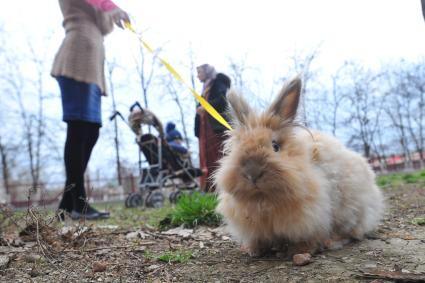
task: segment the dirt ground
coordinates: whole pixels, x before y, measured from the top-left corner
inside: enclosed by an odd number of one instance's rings
[[[118,226],[100,226],[95,223],[73,223],[61,229],[51,226],[33,215],[33,225],[20,235],[5,233],[0,241],[0,282],[372,282],[394,282],[387,275],[399,276],[399,282],[424,282],[425,274],[425,226],[412,222],[416,218],[425,216],[425,188],[412,185],[385,190],[387,201],[387,213],[384,221],[374,235],[363,241],[350,244],[339,250],[329,251],[314,255],[310,264],[303,266],[294,266],[291,260],[278,253],[261,258],[250,258],[219,228],[176,229],[164,233],[147,226],[136,229],[123,229]],[[373,279],[385,276],[389,279]],[[163,255],[168,252],[169,258]]]

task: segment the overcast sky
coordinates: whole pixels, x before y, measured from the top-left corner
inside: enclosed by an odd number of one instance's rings
[[[282,0],[242,1],[214,0],[216,1],[194,0],[173,1],[169,0],[117,0],[116,3],[129,12],[134,20],[135,27],[141,30],[147,30],[145,39],[154,46],[168,42],[172,48],[167,48],[166,57],[171,61],[179,61],[186,53],[190,43],[200,62],[209,62],[220,69],[226,67],[228,57],[236,58],[246,53],[253,64],[269,67],[297,49],[310,49],[320,45],[322,56],[332,66],[348,58],[356,58],[375,63],[380,60],[397,57],[412,57],[425,53],[425,22],[421,16],[420,0],[308,0],[286,1]],[[59,46],[61,38],[61,16],[57,1],[52,0],[46,1],[15,0],[4,2],[0,12],[0,18],[6,25],[9,30],[21,31],[22,26],[36,37],[51,29],[59,33],[56,39]],[[126,52],[127,39],[131,45],[131,39],[118,32],[110,36],[107,42],[110,51],[122,53]]]
[[[320,54],[314,64],[320,69],[329,72],[337,69],[345,60],[354,59],[362,61],[365,65],[378,66],[382,63],[402,58],[414,60],[425,54],[425,23],[422,17],[420,0],[299,0],[295,1],[281,0],[252,0],[240,1],[218,0],[213,1],[197,0],[174,1],[170,0],[119,0],[115,2],[130,14],[135,28],[144,32],[144,39],[155,48],[164,47],[163,57],[169,61],[187,79],[187,74],[181,64],[188,65],[188,53],[191,48],[195,56],[195,64],[211,63],[220,71],[226,71],[230,57],[237,62],[245,61],[245,65],[254,67],[261,71],[258,78],[268,96],[275,78],[286,75],[283,70],[288,69],[288,57],[294,54],[305,54],[317,49]],[[15,33],[9,40],[18,43],[18,48],[27,49],[26,41],[30,37],[31,42],[42,50],[48,50],[48,57],[52,58],[63,38],[62,19],[57,0],[43,1],[15,0],[5,2],[0,10],[0,23],[4,24],[7,30]],[[117,58],[118,62],[125,67],[133,63],[132,55],[140,43],[127,31],[118,30],[106,38],[107,53],[109,58]],[[49,32],[54,35],[46,48],[46,36]]]
[[[166,0],[119,0],[115,2],[131,15],[135,28],[144,32],[144,39],[154,47],[165,46],[163,57],[179,70],[182,64],[189,65],[187,61],[189,49],[195,54],[196,64],[209,63],[215,66],[220,71],[225,71],[231,57],[235,61],[246,60],[245,64],[261,70],[258,79],[262,82],[267,96],[275,78],[283,75],[288,57],[296,53],[310,52],[318,48],[320,55],[315,65],[326,72],[331,72],[342,64],[345,60],[356,59],[371,67],[378,66],[381,62],[396,61],[402,58],[414,60],[425,55],[425,24],[421,11],[420,0],[284,0],[247,0],[243,1],[221,0],[210,1],[200,0],[184,0],[180,1]],[[62,19],[57,0],[44,1],[20,0],[7,1],[3,0],[0,12],[0,22],[11,35],[8,41],[17,47],[16,51],[28,49],[27,40],[47,54],[47,59],[52,59],[63,38]],[[132,54],[138,47],[139,42],[130,32],[119,30],[107,37],[106,46],[108,57],[115,57],[123,67],[130,69]],[[122,104],[129,104],[136,100],[135,94],[128,91],[119,97]],[[60,120],[61,111],[59,98],[50,107],[50,112]],[[52,92],[58,92],[56,81],[47,77],[48,86]],[[158,113],[164,123],[172,116],[177,115],[168,113]],[[53,35],[47,46],[46,35],[51,33]],[[107,125],[107,112],[104,116],[105,128]],[[136,98],[141,98],[139,89]],[[104,103],[111,101],[107,98]]]
[[[223,0],[213,1],[122,1],[122,6],[127,9],[137,21],[137,26],[150,29],[150,36],[172,41],[182,46],[191,41],[201,61],[209,61],[220,66],[222,58],[227,56],[236,57],[241,53],[248,52],[250,58],[259,66],[280,60],[287,52],[293,53],[294,49],[304,49],[313,48],[320,44],[323,55],[331,64],[352,57],[372,61],[394,57],[411,57],[425,52],[425,23],[422,17],[419,0],[340,0],[256,1],[227,1]],[[169,57],[179,57],[174,52]]]
[[[213,1],[197,0],[174,1],[170,0],[118,0],[115,2],[130,14],[135,28],[144,32],[144,39],[155,48],[164,47],[163,57],[169,61],[188,80],[187,74],[181,64],[188,65],[188,53],[191,48],[195,56],[195,64],[211,63],[220,71],[226,71],[230,57],[237,62],[245,61],[245,65],[254,67],[261,71],[258,79],[263,86],[265,94],[269,95],[275,78],[286,75],[283,70],[288,69],[288,57],[294,54],[305,54],[317,49],[320,54],[315,62],[316,67],[327,72],[331,72],[339,67],[345,60],[354,59],[362,61],[366,66],[379,66],[381,62],[395,61],[401,58],[414,60],[425,54],[425,23],[422,17],[420,0],[299,0],[295,1],[279,0],[252,0],[240,1],[218,0]],[[63,31],[61,25],[62,18],[57,0],[43,1],[16,0],[4,2],[0,12],[0,21],[12,35],[10,39],[18,48],[27,49],[27,40],[42,50],[47,50],[47,57],[52,59],[63,38]],[[133,64],[132,55],[139,45],[138,41],[129,31],[117,30],[106,38],[106,50],[109,58],[117,58],[119,64],[125,67]],[[46,36],[49,32],[54,35],[47,46]],[[52,86],[56,88],[55,82],[51,79]]]

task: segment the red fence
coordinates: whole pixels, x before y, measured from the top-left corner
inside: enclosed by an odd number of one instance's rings
[[[419,152],[411,153],[410,160],[403,155],[396,155],[396,154],[381,158],[382,159],[374,158],[370,158],[369,162],[375,172],[379,173],[396,172],[410,170],[418,170],[422,168],[424,164],[421,163],[421,157]],[[423,154],[425,155],[425,151]]]

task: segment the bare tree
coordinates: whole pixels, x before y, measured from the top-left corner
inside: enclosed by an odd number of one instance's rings
[[[373,150],[375,155],[379,162],[380,171],[383,172],[387,172],[388,166],[387,160],[388,152],[392,147],[390,142],[389,144],[385,138],[387,130],[388,132],[388,126],[387,128],[384,122],[385,121],[381,121],[379,127],[376,128],[376,138],[373,140],[372,145]]]
[[[135,58],[136,70],[138,74],[140,80],[140,84],[142,91],[143,99],[145,108],[149,108],[148,99],[148,95],[150,87],[153,81],[153,77],[155,72],[158,61],[158,54],[162,51],[162,47],[155,49],[153,54],[149,53],[144,46],[140,45],[139,49],[139,53],[140,57]]]
[[[120,150],[119,152],[120,147],[118,131],[118,123],[117,119],[114,119],[114,139],[116,158],[116,169],[117,173],[118,183],[121,187],[122,183],[121,167],[120,154]],[[111,96],[112,100],[112,103],[113,113],[117,113],[117,109],[115,97],[115,90],[113,80],[113,74],[115,69],[117,65],[115,61],[115,60],[111,61],[113,62],[107,61],[107,71],[108,75],[107,77],[109,84],[109,92]]]
[[[6,83],[6,89],[12,96],[18,104],[19,112],[20,119],[23,125],[24,140],[29,161],[29,170],[31,175],[32,181],[32,188],[37,188],[39,180],[38,178],[37,165],[39,162],[35,161],[35,156],[38,156],[35,153],[33,129],[33,120],[31,115],[27,111],[24,105],[23,99],[24,85],[24,79],[20,70],[20,66],[17,64],[19,59],[7,57],[7,63],[4,67],[8,69],[4,74],[3,78]]]
[[[306,52],[296,53],[290,58],[292,60],[293,66],[294,71],[302,76],[303,85],[301,91],[301,106],[302,112],[301,110],[302,119],[307,126],[311,123],[307,118],[307,112],[311,113],[308,108],[308,106],[311,102],[313,104],[315,103],[313,98],[309,99],[308,98],[309,102],[307,102],[306,95],[306,90],[309,88],[310,84],[314,79],[316,75],[312,68],[312,63],[317,57],[319,53],[319,47],[317,47],[310,52]]]
[[[347,90],[345,86],[347,77],[345,73],[346,63],[343,63],[329,78],[326,76],[318,77],[310,81],[309,86],[314,85],[314,90],[310,88],[306,101],[309,111],[307,114],[310,122],[310,126],[322,131],[331,132],[333,136],[337,136],[337,132],[348,113],[343,109],[345,105],[349,100],[347,94]]]
[[[387,76],[387,82],[391,87],[386,108],[386,112],[391,121],[393,126],[396,131],[397,138],[404,154],[407,168],[411,168],[413,164],[411,153],[413,146],[419,155],[420,166],[424,166],[424,158],[423,154],[424,148],[424,122],[425,114],[424,105],[425,99],[424,95],[425,87],[425,81],[422,76],[425,74],[425,70],[420,63],[412,64],[402,61],[396,66],[392,67],[392,71]]]
[[[195,79],[196,73],[195,58],[195,54],[191,45],[190,45],[188,54],[189,64],[188,68],[190,73],[190,81],[192,89],[195,90],[196,88]]]
[[[266,105],[268,103],[262,99],[260,95],[263,95],[263,89],[260,85],[258,80],[259,74],[258,76],[259,70],[249,65],[248,64],[247,53],[240,58],[241,59],[228,58],[228,62],[229,76],[232,82],[232,88],[236,88],[238,90],[249,100],[254,104]]]
[[[353,142],[359,142],[364,155],[366,158],[370,158],[371,156],[376,130],[379,126],[380,118],[383,108],[383,100],[377,92],[377,87],[376,82],[379,77],[379,74],[361,67],[358,63],[351,62],[349,65],[349,69],[350,85],[347,85],[348,89],[348,98],[350,101],[350,116],[346,122],[353,131],[350,140]]]
[[[185,113],[188,112],[184,110],[184,106],[180,97],[183,92],[188,92],[188,90],[185,90],[181,88],[182,87],[176,85],[176,81],[177,82],[171,74],[167,74],[162,77],[163,86],[165,86],[167,93],[170,95],[172,99],[176,104],[179,111],[180,120],[182,125],[183,133],[185,142],[188,149],[190,148],[190,146],[186,124],[186,118]]]
[[[407,91],[411,95],[406,95],[413,100],[408,104],[409,110],[407,113],[408,129],[410,136],[414,143],[415,148],[419,155],[420,167],[423,168],[425,161],[425,156],[424,152],[425,148],[424,141],[425,143],[425,81],[424,77],[425,73],[425,69],[422,62],[419,62],[410,66],[407,72],[405,72],[404,85],[403,90]]]
[[[230,74],[229,74],[232,79],[232,86],[237,89],[238,89],[243,92],[247,92],[247,88],[245,78],[246,73],[251,68],[246,65],[247,59],[247,55],[245,54],[243,58],[238,62],[234,59],[232,58],[228,58],[229,64]]]
[[[336,72],[332,76],[331,74],[332,85],[329,102],[327,107],[332,107],[331,111],[329,111],[330,115],[330,121],[331,131],[334,136],[336,136],[338,125],[338,117],[340,116],[339,112],[342,104],[347,98],[347,96],[344,92],[343,88],[340,84],[342,79],[341,78],[341,74],[347,66],[348,62],[344,62],[342,66],[338,68]]]
[[[35,118],[35,136],[31,138],[31,129],[27,128],[26,129],[28,141],[28,152],[30,157],[31,163],[32,188],[37,189],[40,183],[41,165],[41,147],[44,140],[45,132],[45,125],[44,102],[45,98],[43,77],[46,72],[45,60],[45,56],[39,56],[32,45],[28,44],[31,55],[31,59],[36,71],[36,77],[34,85],[37,94],[38,106],[37,113],[29,119]],[[18,99],[22,114],[28,110],[24,108],[21,95]],[[33,139],[34,145],[32,148],[30,143],[32,143],[31,139]],[[26,124],[26,126],[30,126],[31,122]],[[25,114],[22,116],[24,119]]]
[[[3,184],[6,194],[10,194],[10,177],[9,160],[7,146],[2,137],[1,132],[0,135],[0,155],[2,178]],[[2,59],[0,63],[3,61],[5,53],[4,46],[4,37],[5,36],[0,36],[0,59]],[[4,35],[4,33],[2,25],[0,25],[0,35]],[[0,109],[1,112],[4,109]],[[3,116],[1,115],[0,115],[1,118]],[[0,76],[0,80],[2,79]],[[6,123],[1,123],[4,124]]]
[[[18,120],[22,125],[21,129],[23,136],[22,141],[24,145],[31,183],[31,188],[35,190],[39,188],[41,183],[41,172],[44,165],[43,160],[43,155],[48,153],[45,141],[46,122],[45,117],[45,107],[44,103],[48,95],[45,93],[44,78],[48,73],[46,63],[47,52],[36,51],[32,44],[29,41],[26,48],[30,51],[28,55],[19,56],[13,51],[13,47],[9,47],[3,68],[3,76],[4,86],[6,90],[15,101],[18,109]],[[49,38],[46,38],[47,43]]]
[[[8,152],[6,146],[7,145],[3,143],[1,137],[0,138],[0,155],[2,170],[2,175],[3,185],[7,194],[11,193],[10,192],[10,180],[9,161]]]
[[[403,112],[404,108],[404,98],[400,97],[398,93],[392,93],[387,102],[387,106],[385,109],[386,113],[390,119],[394,128],[396,129],[396,133],[398,137],[398,140],[400,144],[404,154],[406,164],[407,168],[412,166],[411,155],[409,148],[408,134],[407,127],[406,118]]]
[[[194,52],[191,44],[190,43],[188,54],[188,59],[189,63],[188,65],[183,63],[184,67],[189,71],[189,75],[190,85],[192,89],[196,91],[196,83],[195,83],[197,75],[196,64],[195,65],[196,56]],[[192,99],[193,105],[193,110],[195,110],[198,103],[198,101],[194,98]],[[186,135],[186,137],[188,143],[188,138]],[[197,92],[201,95],[202,93]]]

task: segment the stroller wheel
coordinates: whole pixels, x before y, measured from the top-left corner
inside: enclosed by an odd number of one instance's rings
[[[129,196],[127,196],[125,200],[125,204],[124,202],[126,208],[129,208]]]
[[[143,203],[143,198],[140,193],[131,193],[127,198],[125,201],[125,206],[128,208],[132,208],[141,206]]]
[[[159,191],[151,191],[146,198],[146,206],[149,207],[158,208],[162,207],[164,202],[164,198],[163,194]]]
[[[183,194],[180,190],[172,192],[169,196],[170,203],[177,203],[177,202]]]

